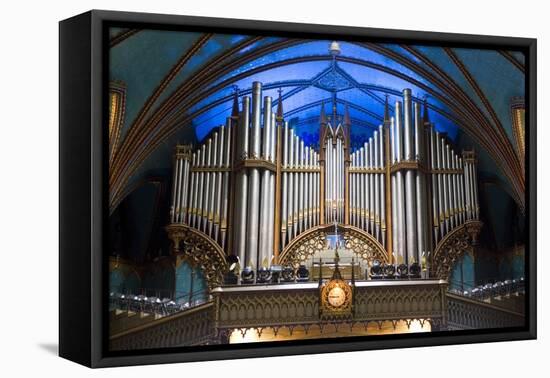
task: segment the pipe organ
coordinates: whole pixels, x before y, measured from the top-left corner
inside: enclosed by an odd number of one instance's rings
[[[308,145],[284,119],[281,94],[274,112],[272,97],[262,96],[262,83],[254,82],[250,96],[234,97],[233,111],[225,124],[213,129],[199,146],[177,145],[173,175],[170,224],[182,224],[200,231],[215,242],[227,253],[238,256],[241,266],[248,265],[254,268],[277,261],[279,254],[307,230],[336,223],[351,226],[374,237],[387,252],[390,262],[405,263],[421,262],[447,234],[468,221],[480,219],[475,151],[456,152],[444,133],[439,132],[429,120],[427,106],[413,100],[410,89],[404,89],[402,101],[395,102],[394,115],[390,116],[387,99],[383,123],[373,131],[372,136],[351,148],[350,131],[352,127],[347,108],[343,116],[337,116],[334,105],[332,117],[327,117],[323,105],[320,117],[319,145]]]

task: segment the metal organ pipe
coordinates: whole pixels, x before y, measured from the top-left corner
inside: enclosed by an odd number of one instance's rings
[[[314,152],[314,163],[316,170],[314,177],[314,189],[315,199],[314,203],[315,209],[315,225],[319,225],[320,221],[320,173],[319,154],[316,152]]]
[[[197,204],[197,195],[198,177],[198,173],[195,169],[198,164],[200,160],[200,151],[195,151],[192,155],[191,172],[191,176],[190,195],[188,217],[187,222],[191,227],[194,223],[195,215]]]
[[[355,179],[357,175],[355,173],[351,173],[350,176],[350,202],[351,200],[350,207],[350,221],[353,226],[357,226],[356,222],[355,221],[355,217],[357,209],[357,204],[355,200],[355,195],[356,191],[355,184]],[[354,169],[356,168],[355,160],[357,156],[358,155],[354,152],[351,156],[351,168]]]
[[[374,215],[375,235],[376,239],[380,240],[380,204],[379,200],[380,198],[380,193],[379,182],[377,172],[370,175],[374,180],[374,205],[373,207]],[[373,156],[373,168],[378,170],[379,158],[379,136],[377,131],[374,132],[373,147],[374,147],[372,152]]]
[[[416,171],[416,185],[417,223],[417,244],[416,261],[420,263],[420,259],[423,253],[425,253],[428,240],[427,219],[428,210],[426,194],[427,192],[425,175],[421,168]],[[421,167],[426,167],[426,162],[425,135],[423,122],[421,118],[420,105],[416,102],[414,105],[415,146],[415,151],[416,159]]]
[[[212,220],[212,239],[218,241],[218,237],[220,232],[220,215],[222,199],[222,173],[224,153],[225,133],[225,126],[221,124],[218,134],[218,145],[216,149],[216,168],[217,172],[214,173],[214,183],[215,181],[214,190],[214,202]]]
[[[440,174],[441,178],[442,186],[440,189],[440,193],[441,197],[442,207],[440,208],[442,212],[440,216],[441,220],[441,238],[448,232],[448,201],[447,197],[448,193],[448,187],[445,173]],[[446,164],[445,151],[446,151],[444,138],[440,138],[439,143],[439,154],[441,165],[440,163],[440,168],[444,171],[447,169]]]
[[[271,203],[269,196],[270,194],[270,172],[268,169],[264,169],[261,174],[261,202],[260,213],[259,246],[259,251],[258,264],[262,264],[265,252],[268,248],[269,229],[272,229],[272,223],[269,223],[269,207]],[[269,160],[271,152],[271,97],[264,97],[263,116],[263,128],[262,153],[261,157],[265,160]]]
[[[260,173],[258,168],[251,168],[249,172],[248,201],[248,208],[246,240],[247,258],[253,269],[258,269],[258,242],[260,218]],[[251,138],[251,147],[249,153],[249,158],[258,159],[261,153],[261,127],[260,123],[261,109],[261,83],[254,81],[253,86],[252,99]]]
[[[209,189],[209,199],[208,224],[208,230],[207,232],[215,241],[215,237],[213,236],[214,220],[216,199],[217,187],[217,172],[210,172],[211,182],[211,187],[207,189]],[[215,169],[218,165],[218,132],[214,133],[213,143],[211,151],[211,156],[212,156],[210,168]]]
[[[394,261],[397,257],[399,248],[398,247],[398,233],[399,227],[398,220],[397,197],[397,192],[396,175],[392,173],[391,178],[391,190],[392,212],[392,227],[393,225],[392,240],[393,249]],[[396,161],[396,148],[395,125],[395,118],[392,116],[390,126],[390,132],[391,154],[391,162],[393,165]]]
[[[203,202],[204,206],[201,208],[203,209],[200,230],[207,233],[207,227],[208,219],[210,208],[209,209],[210,201],[210,172],[207,171],[204,173],[205,177],[205,184],[202,188],[203,196]],[[206,145],[205,156],[205,168],[211,168],[211,164],[212,154],[211,155],[212,147],[212,138],[209,138]]]
[[[380,219],[381,237],[380,242],[384,247],[386,243],[386,220],[385,216],[386,212],[385,207],[385,182],[383,173],[379,173],[377,174],[380,184],[379,209]],[[383,127],[381,124],[378,129],[379,137],[379,149],[378,147],[379,155],[378,168],[381,172],[383,169],[385,164],[384,152],[385,150],[384,133]]]
[[[306,228],[307,194],[307,175],[305,171],[307,168],[307,149],[304,144],[304,140],[300,140],[300,170],[301,168],[300,177],[300,212],[299,219],[300,227],[299,225],[300,232],[304,232]]]
[[[448,223],[449,231],[455,227],[453,214],[454,204],[454,193],[452,177],[452,173],[447,173],[447,177],[448,199]],[[452,152],[450,149],[450,145],[446,143],[446,166],[448,171],[452,172]]]
[[[432,185],[432,214],[433,220],[434,246],[436,245],[439,239],[439,218],[438,185],[438,175],[436,172],[435,174],[437,161],[436,150],[436,138],[432,124],[429,128],[430,144],[430,166],[432,173],[431,179]]]
[[[290,172],[288,175],[288,200],[287,225],[287,229],[288,241],[290,241],[294,236],[293,220],[295,208],[294,205],[294,200],[296,193],[294,187],[294,173]],[[289,168],[294,168],[294,130],[290,129],[289,135],[288,146],[288,150]]]
[[[183,193],[183,170],[184,162],[180,155],[178,158],[177,170],[178,180],[177,178],[178,183],[178,187],[176,199],[176,222],[180,222],[181,211],[182,211],[181,205],[181,201]]]
[[[282,173],[282,199],[281,203],[282,207],[281,214],[281,243],[283,249],[286,245],[287,220],[288,206],[287,200],[288,198],[288,174],[286,171],[288,168],[288,147],[289,131],[288,122],[285,122],[283,128],[283,136],[282,140],[283,144],[282,149],[282,167],[284,171]]]
[[[405,186],[406,208],[406,224],[407,246],[407,263],[411,263],[415,260],[418,261],[416,256],[417,250],[416,204],[415,170],[410,169],[405,170]],[[409,161],[413,160],[415,155],[412,134],[412,106],[410,90],[406,89],[403,93],[404,99],[404,126],[405,130],[404,134],[405,138],[405,160]]]
[[[274,244],[274,231],[273,224],[274,226],[275,204],[275,173],[270,170],[269,173],[269,185],[268,228],[268,239],[267,248],[265,252],[265,256],[268,260],[270,266],[271,257],[274,249],[273,242]],[[276,114],[272,112],[271,114],[270,129],[271,133],[270,140],[270,153],[269,160],[274,164],[276,160]]]
[[[398,254],[403,262],[407,255],[407,249],[405,237],[406,230],[405,217],[405,205],[403,172],[399,170],[395,173],[396,179],[397,195],[398,241]],[[395,109],[395,117],[396,121],[395,125],[396,135],[396,158],[398,164],[402,161],[402,133],[403,135],[402,126],[402,107],[401,102],[396,102]]]
[[[298,225],[300,208],[299,207],[300,196],[299,192],[300,188],[300,181],[299,183],[300,176],[299,172],[296,171],[293,173],[294,177],[294,201],[293,224],[293,237],[299,234],[299,230]],[[296,170],[299,169],[300,165],[299,155],[300,149],[300,145],[298,136],[294,135],[294,141],[293,139],[294,149],[294,165]]]
[[[369,176],[366,172],[366,168],[368,167],[367,156],[368,158],[368,144],[366,141],[363,146],[360,150],[360,164],[362,171],[360,175],[360,185],[361,207],[361,218],[360,216],[361,224],[361,228],[367,230],[369,229],[368,225],[369,221],[369,192],[370,194],[369,185]]]
[[[191,216],[189,222],[190,225],[194,227],[196,223],[198,207],[198,203],[199,189],[198,191],[199,184],[200,172],[194,171],[193,174],[194,178],[193,191],[193,199],[191,212]],[[201,158],[201,150],[196,151],[196,158],[195,162],[193,166],[196,167],[200,166]]]
[[[224,157],[223,166],[225,169],[223,173],[223,177],[221,205],[220,234],[221,247],[225,250],[227,243],[227,226],[229,203],[229,169],[231,165],[231,153],[232,145],[231,147],[232,135],[231,118],[227,117],[227,122],[224,152]]]
[[[459,219],[459,205],[458,188],[457,173],[456,175],[457,165],[457,160],[458,158],[454,151],[452,151],[452,166],[453,172],[452,176],[453,184],[453,215],[455,227],[459,225],[460,224]]]
[[[245,169],[241,169],[236,176],[235,214],[234,229],[234,244],[233,249],[235,254],[239,257],[240,263],[243,267],[249,262],[246,259],[247,214],[248,200],[248,174]],[[248,158],[249,148],[249,128],[250,100],[249,96],[242,99],[242,110],[239,119],[237,135],[237,145],[236,156],[237,160],[242,160]]]
[[[465,206],[465,197],[464,182],[463,165],[463,161],[461,157],[459,157],[458,160],[458,170],[462,173],[458,174],[459,186],[460,209],[460,220],[462,224],[466,221]]]
[[[204,175],[204,171],[201,169],[199,173],[198,197],[197,205],[197,209],[196,224],[193,226],[198,229],[201,229],[202,221],[203,198],[204,180],[205,179]],[[205,168],[206,161],[206,144],[202,144],[200,153],[201,157],[199,168]]]
[[[311,225],[310,219],[311,213],[311,174],[310,170],[311,166],[311,151],[309,147],[305,147],[305,168],[308,170],[305,174],[305,191],[304,189],[306,199],[305,204],[304,229],[307,230]]]
[[[475,158],[474,157],[471,166],[474,190],[473,189],[474,195],[474,216],[476,220],[479,219],[479,211],[478,192],[477,175],[475,162]]]
[[[173,183],[174,183],[173,187],[172,196],[171,215],[171,219],[172,223],[177,223],[177,214],[178,210],[177,206],[178,200],[178,194],[180,189],[180,185],[179,168],[181,163],[176,152],[175,161],[175,166],[173,178]]]
[[[367,175],[368,183],[369,185],[367,190],[369,194],[368,211],[368,215],[369,229],[374,236],[376,232],[375,227],[375,199],[374,195],[375,191],[374,176],[371,172],[374,167],[374,148],[373,139],[374,138],[370,137],[368,143],[366,151],[368,164],[369,173]]]

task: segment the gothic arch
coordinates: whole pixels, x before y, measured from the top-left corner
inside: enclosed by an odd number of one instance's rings
[[[332,229],[333,225],[322,225],[309,229],[292,240],[285,248],[282,252],[279,258],[279,262],[284,265],[289,264],[296,266],[305,261],[317,252],[325,248],[326,244],[326,236]],[[343,235],[346,248],[352,250],[359,259],[371,262],[376,259],[384,263],[388,261],[388,256],[384,248],[373,236],[358,228],[348,225],[340,225],[338,229]]]

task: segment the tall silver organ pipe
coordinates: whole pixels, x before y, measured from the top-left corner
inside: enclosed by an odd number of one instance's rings
[[[378,174],[374,173],[375,174],[371,174],[374,182],[374,199],[373,214],[375,230],[375,235],[376,239],[380,240],[380,220],[379,216],[380,212],[380,205],[379,201],[380,191],[379,185]],[[378,167],[378,162],[379,140],[378,132],[374,131],[373,145],[372,158],[373,169],[376,170]]]
[[[418,236],[416,261],[419,262],[423,255],[427,254],[428,232],[431,232],[428,228],[428,200],[431,200],[427,197],[426,178],[423,169],[416,170],[416,194],[417,216],[417,238]],[[426,155],[426,147],[425,140],[426,134],[423,121],[421,117],[420,104],[415,102],[414,107],[415,142],[415,149],[416,159],[420,167],[426,167],[428,162]]]
[[[282,156],[282,188],[281,203],[282,207],[281,214],[281,244],[283,248],[286,246],[286,239],[288,224],[287,226],[288,202],[288,173],[287,171],[289,163],[289,154],[288,147],[289,131],[288,122],[285,122],[283,128],[283,134],[282,139],[283,143]]]
[[[406,255],[406,244],[405,237],[406,233],[405,222],[405,205],[403,172],[401,170],[397,170],[395,174],[396,178],[396,192],[397,218],[396,231],[398,236],[397,239],[397,261],[401,262],[405,261]],[[395,107],[395,120],[396,118],[395,128],[396,140],[395,138],[396,150],[396,164],[399,164],[402,160],[403,155],[402,142],[402,136],[403,132],[402,127],[402,107],[401,102],[396,102]]]
[[[417,255],[417,240],[416,217],[416,203],[415,170],[411,169],[405,169],[405,190],[406,212],[406,238],[407,242],[406,255],[406,262],[411,263],[418,260]],[[411,161],[415,159],[415,154],[413,140],[412,109],[411,95],[410,90],[403,91],[404,99],[404,141],[405,161]]]
[[[300,148],[300,144],[298,136],[294,135],[294,141],[293,139],[294,149],[294,167],[297,169],[293,172],[294,178],[294,186],[293,207],[294,211],[292,220],[293,224],[293,237],[299,234],[298,223],[300,209],[299,204],[300,196],[299,192],[300,186],[300,175],[299,171],[301,164],[299,157]]]
[[[287,189],[288,197],[287,203],[288,207],[287,216],[287,237],[289,242],[294,236],[294,229],[293,225],[294,221],[294,213],[295,209],[294,205],[294,201],[296,194],[294,186],[294,173],[290,170],[294,168],[295,157],[294,150],[294,131],[292,128],[289,133],[289,139],[284,141],[286,142],[285,150],[288,150],[288,161],[289,163],[288,168],[284,170],[288,172],[288,191]]]
[[[378,129],[379,137],[379,149],[378,147],[379,155],[378,169],[379,171],[377,174],[379,182],[380,189],[379,206],[380,222],[381,234],[379,239],[384,247],[386,243],[386,214],[385,205],[386,199],[384,174],[382,173],[385,165],[385,157],[384,155],[385,151],[384,132],[383,127],[381,124]]]
[[[238,257],[242,266],[248,262],[246,259],[246,248],[248,193],[248,172],[242,168],[236,173],[235,198],[235,220],[232,224],[234,225],[234,238],[233,253]],[[237,135],[237,146],[235,162],[247,159],[249,154],[249,128],[250,100],[249,96],[242,99],[242,110],[239,119]]]
[[[374,218],[375,209],[374,206],[374,195],[375,191],[374,182],[374,178],[371,172],[374,168],[373,161],[374,153],[373,138],[371,137],[368,142],[367,146],[365,150],[366,159],[368,163],[368,168],[369,172],[366,176],[367,182],[366,190],[368,191],[369,199],[367,210],[368,220],[368,229],[371,234],[375,235]]]
[[[260,213],[260,168],[253,167],[249,171],[248,202],[247,229],[246,236],[247,260],[247,264],[256,269],[258,266],[258,244]],[[254,159],[259,159],[261,152],[261,124],[260,120],[261,114],[261,98],[262,94],[261,83],[253,82],[252,99],[251,131],[250,147],[249,158]]]
[[[298,159],[299,163],[300,173],[299,172],[300,177],[298,191],[299,195],[298,200],[298,207],[300,210],[298,213],[298,232],[304,232],[304,221],[305,199],[305,180],[304,182],[305,176],[304,172],[305,164],[304,146],[304,142],[302,139],[298,145],[299,147]]]
[[[319,225],[323,217],[325,224],[344,223],[348,218],[350,224],[370,234],[385,248],[391,223],[391,238],[393,261],[400,263],[420,262],[449,232],[467,222],[479,219],[479,209],[476,155],[474,151],[456,151],[445,133],[436,131],[436,125],[421,117],[421,107],[417,99],[413,99],[410,90],[404,90],[402,100],[395,101],[395,117],[384,118],[390,133],[385,133],[384,125],[378,127],[350,153],[349,128],[350,124],[347,109],[343,124],[335,113],[327,122],[323,108],[320,125],[319,151],[299,136],[299,131],[283,120],[281,109],[274,113],[270,96],[263,97],[261,83],[254,82],[251,97],[242,96],[240,113],[236,96],[233,112],[224,125],[214,128],[198,146],[177,145],[174,160],[170,204],[170,223],[186,225],[202,232],[228,252],[238,256],[241,266],[250,265],[255,269],[265,262],[269,263],[295,239],[311,228]],[[282,128],[280,135],[281,146],[277,149],[278,127]]]
[[[431,177],[432,187],[432,207],[433,229],[434,245],[439,241],[439,224],[440,226],[439,217],[440,212],[438,196],[439,190],[438,174],[436,173],[437,167],[436,145],[437,143],[436,135],[433,129],[433,125],[429,125],[430,145],[430,168],[432,173]]]
[[[269,196],[270,196],[270,171],[266,169],[262,170],[261,185],[261,209],[259,237],[259,262],[261,263],[265,257],[264,255],[268,248],[269,229],[272,228],[272,223],[269,223],[269,215],[271,203]],[[269,160],[271,152],[271,97],[264,97],[263,118],[263,130],[262,157],[265,160]]]
[[[216,241],[218,241],[221,204],[221,196],[222,172],[221,172],[223,161],[223,149],[225,126],[221,125],[217,135],[217,141],[215,151],[215,160],[213,176],[214,186],[212,204],[211,226],[210,233],[211,237]]]
[[[268,247],[266,252],[265,250],[265,255],[271,263],[271,257],[273,252],[274,244],[274,239],[275,231],[273,227],[274,223],[275,213],[275,170],[270,171],[270,180],[269,184],[270,188],[269,195],[270,200],[269,211],[269,228]],[[271,119],[271,125],[270,150],[271,148],[270,159],[271,163],[276,164],[277,135],[276,114],[272,112]]]
[[[389,252],[392,253],[394,257],[394,261],[398,261],[398,235],[397,231],[398,225],[397,192],[396,175],[392,173],[391,178],[391,185],[392,217],[392,227],[393,225],[392,240],[393,250]],[[391,116],[390,131],[390,136],[391,164],[396,164],[396,156],[395,133],[395,118]]]
[[[229,116],[227,119],[225,132],[223,156],[223,177],[221,195],[221,203],[220,207],[221,211],[220,218],[220,244],[223,250],[226,248],[227,242],[228,215],[229,209],[229,186],[231,162],[232,147],[231,144],[233,131],[231,125],[231,119]]]

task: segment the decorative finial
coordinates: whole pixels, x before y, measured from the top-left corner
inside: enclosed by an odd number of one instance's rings
[[[384,117],[384,123],[388,123],[390,122],[389,105],[389,96],[387,93],[385,96],[385,100]]]
[[[277,118],[280,120],[284,119],[283,118],[283,109],[282,94],[283,90],[280,88],[278,90],[278,95],[277,114]]]
[[[234,92],[233,104],[232,109],[232,117],[238,117],[239,112],[238,103],[238,98],[239,90],[237,85],[233,86]]]
[[[327,121],[326,118],[325,109],[325,105],[323,101],[321,105],[320,123],[322,125],[326,125]]]
[[[336,56],[340,54],[341,52],[341,50],[338,42],[336,41],[332,41],[329,47],[329,51],[332,56]]]

